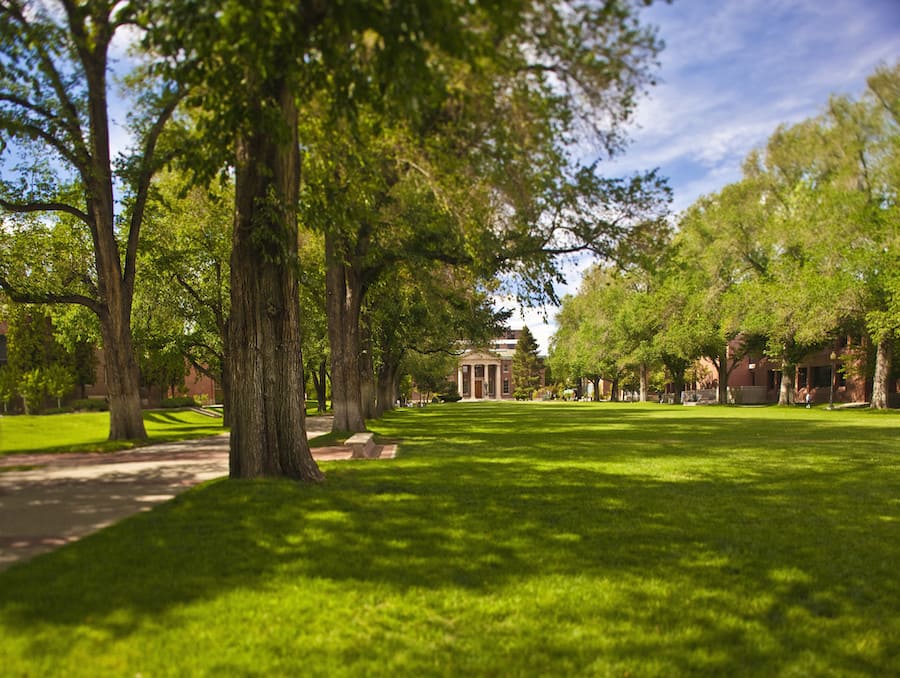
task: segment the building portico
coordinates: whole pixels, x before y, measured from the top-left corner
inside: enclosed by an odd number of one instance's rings
[[[499,400],[510,395],[509,362],[499,355],[486,352],[472,352],[461,357],[457,372],[457,383],[458,391],[464,400]]]

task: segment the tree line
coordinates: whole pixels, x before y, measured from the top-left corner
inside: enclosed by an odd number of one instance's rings
[[[565,298],[558,317],[559,329],[552,341],[551,360],[555,373],[635,385],[645,399],[652,375],[673,384],[677,395],[698,358],[706,358],[716,367],[720,402],[727,402],[728,375],[748,352],[766,356],[781,366],[780,404],[792,403],[795,370],[805,355],[852,336],[843,370],[862,370],[873,378],[872,407],[884,409],[899,373],[892,359],[900,328],[900,63],[878,68],[869,78],[861,97],[833,96],[819,116],[776,129],[764,146],[753,151],[745,161],[741,180],[703,197],[682,213],[671,230],[659,232],[629,265],[599,265],[585,276],[578,294]],[[740,347],[735,353],[727,350],[734,342]]]
[[[74,305],[89,313],[105,352],[112,439],[145,438],[139,399],[140,367],[136,343],[169,336],[168,349],[215,373],[226,392],[231,428],[231,476],[273,475],[312,480],[322,477],[309,454],[304,428],[304,362],[319,383],[331,372],[336,430],[361,430],[366,418],[392,406],[405,354],[445,351],[451,341],[503,321],[487,302],[500,283],[526,303],[552,299],[563,255],[588,250],[609,258],[665,214],[669,189],[655,172],[620,178],[604,177],[599,162],[585,164],[574,150],[591,143],[600,158],[620,153],[638,92],[651,85],[661,40],[639,17],[645,2],[445,0],[386,2],[152,0],[148,2],[1,0],[0,5],[0,211],[0,287],[12,302]]]

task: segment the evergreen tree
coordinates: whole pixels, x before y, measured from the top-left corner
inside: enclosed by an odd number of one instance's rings
[[[512,360],[512,370],[515,388],[514,397],[518,400],[530,400],[534,392],[540,387],[542,362],[538,354],[538,345],[533,335],[526,325],[522,330],[517,342],[515,353]]]

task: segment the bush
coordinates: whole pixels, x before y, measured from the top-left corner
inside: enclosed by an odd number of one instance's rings
[[[187,396],[183,397],[167,398],[162,400],[161,407],[166,408],[198,407],[198,405],[194,397]]]
[[[63,406],[61,407],[46,409],[42,412],[44,415],[67,414],[74,412],[71,406]]]
[[[108,402],[104,399],[94,399],[87,398],[83,399],[78,399],[72,402],[70,407],[75,411],[85,411],[89,412],[93,411],[98,412],[108,411],[109,407]]]
[[[22,397],[26,414],[35,414],[40,412],[43,399],[47,391],[43,371],[39,367],[21,375],[17,388],[19,395]]]

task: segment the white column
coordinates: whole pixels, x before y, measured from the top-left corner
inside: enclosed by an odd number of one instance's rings
[[[462,364],[458,365],[457,378],[457,386],[459,395],[462,396],[463,394],[463,375]]]
[[[501,364],[497,363],[494,367],[495,372],[494,393],[494,400],[501,400],[502,382],[502,373]]]

